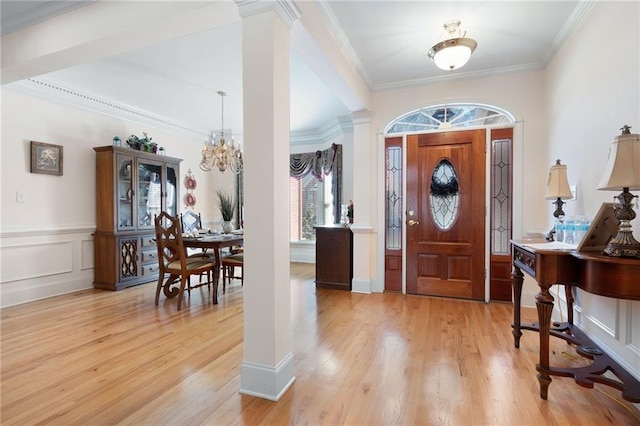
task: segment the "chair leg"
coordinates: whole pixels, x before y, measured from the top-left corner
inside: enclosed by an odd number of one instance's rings
[[[179,292],[178,296],[178,300],[177,305],[178,303],[177,310],[179,311],[181,310],[181,306],[185,287],[188,278],[184,276],[181,276],[181,283]]]
[[[219,271],[219,267],[216,265],[213,270],[213,290],[212,292],[213,304],[218,304],[218,291]]]
[[[155,306],[158,306],[159,302],[159,297],[161,289],[163,286],[164,275],[159,273],[157,287],[156,286],[155,302]]]
[[[223,273],[223,281],[222,279],[223,287],[223,293],[227,292],[226,291],[226,284],[228,272],[228,267],[223,265],[224,266],[221,266]]]

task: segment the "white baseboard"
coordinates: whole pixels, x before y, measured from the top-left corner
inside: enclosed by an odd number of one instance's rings
[[[60,295],[93,288],[92,278],[81,278],[73,280],[53,283],[34,287],[21,288],[17,290],[0,294],[0,308],[8,307],[47,298]]]
[[[256,364],[247,362],[243,362],[241,368],[241,376],[240,393],[273,401],[278,401],[295,380],[293,360],[293,355],[291,352],[279,363],[274,367]]]
[[[372,285],[370,279],[362,278],[352,278],[352,292],[356,293],[371,294],[372,292]]]

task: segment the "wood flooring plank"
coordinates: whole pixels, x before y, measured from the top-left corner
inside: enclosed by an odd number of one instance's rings
[[[639,410],[621,398],[617,390],[598,385],[592,390],[579,387],[572,379],[553,377],[548,402],[540,399],[535,367],[538,357],[538,334],[525,331],[519,349],[514,348],[511,331],[512,305],[403,295],[394,293],[364,295],[344,291],[314,288],[314,265],[291,264],[292,344],[296,381],[277,403],[239,393],[243,338],[242,287],[237,279],[214,306],[206,288],[194,290],[179,313],[173,300],[161,299],[159,307],[154,307],[154,283],[118,291],[88,290],[0,310],[1,399],[0,418],[1,425],[129,425],[152,424],[254,425],[302,424],[391,425],[423,424],[428,425],[640,425]],[[551,340],[551,363],[560,366],[586,362],[565,341]],[[523,309],[526,322],[536,320],[535,309]]]

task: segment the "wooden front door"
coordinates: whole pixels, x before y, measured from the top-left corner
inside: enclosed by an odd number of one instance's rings
[[[407,209],[406,213],[407,263],[406,289],[409,294],[433,295],[482,300],[484,295],[485,194],[485,130],[472,130],[407,136]]]

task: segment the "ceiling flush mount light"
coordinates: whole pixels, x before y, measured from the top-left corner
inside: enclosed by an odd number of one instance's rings
[[[460,21],[456,20],[452,20],[445,23],[443,26],[446,32],[444,40],[436,44],[427,52],[427,56],[432,59],[438,68],[451,71],[455,70],[465,65],[469,60],[471,55],[477,46],[477,42],[470,38],[466,38],[466,32],[460,29]]]
[[[242,152],[240,144],[236,146],[232,137],[231,143],[228,144],[224,137],[224,98],[227,94],[222,91],[217,91],[218,95],[220,95],[222,108],[220,142],[218,143],[215,138],[215,133],[212,132],[211,137],[205,138],[205,145],[202,151],[202,159],[199,167],[204,171],[210,171],[217,166],[220,172],[225,172],[229,167],[234,173],[238,173],[242,170],[243,164]]]

